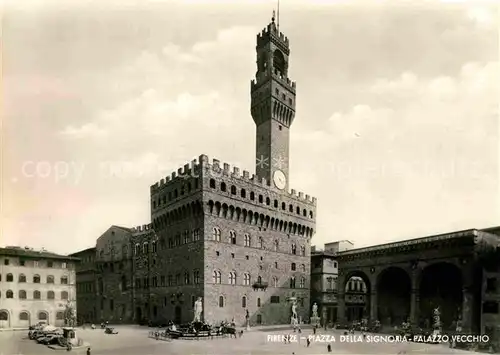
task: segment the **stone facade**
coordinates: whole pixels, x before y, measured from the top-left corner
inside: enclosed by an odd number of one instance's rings
[[[98,318],[98,314],[97,310],[99,306],[97,300],[97,275],[96,252],[96,248],[94,247],[69,255],[80,259],[80,263],[76,266],[76,290],[78,322],[79,324],[86,323],[95,323]]]
[[[39,322],[59,326],[64,325],[67,318],[66,309],[69,301],[76,310],[76,279],[75,266],[80,259],[56,254],[45,251],[38,251],[28,248],[8,247],[0,249],[0,328],[26,328]]]

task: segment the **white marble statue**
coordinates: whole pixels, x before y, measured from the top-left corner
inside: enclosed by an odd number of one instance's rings
[[[296,319],[297,319],[297,305],[296,301],[293,301],[292,306],[292,317]]]
[[[314,303],[312,307],[312,318],[318,318],[318,307],[316,303]]]
[[[196,322],[201,322],[201,316],[203,309],[202,299],[203,298],[199,297],[198,298],[194,305],[194,317],[193,321]]]

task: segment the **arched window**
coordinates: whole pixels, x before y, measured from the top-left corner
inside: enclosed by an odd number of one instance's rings
[[[291,277],[290,280],[290,288],[294,289],[296,284],[296,281],[295,277]]]
[[[38,275],[34,275],[33,278],[33,283],[40,283],[40,276]]]
[[[157,252],[157,243],[158,242],[154,241],[152,243],[152,252],[155,253]]]
[[[233,186],[235,185],[231,186],[231,193],[232,195],[236,195],[237,194],[237,190],[235,186]]]
[[[221,272],[216,270],[216,271],[213,272],[213,283],[216,284],[221,284]]]
[[[293,206],[291,203],[289,206],[289,212],[293,212]]]
[[[68,284],[68,277],[66,276],[62,276],[60,280],[61,284],[66,285]]]
[[[26,276],[24,274],[20,274],[19,277],[18,282],[21,283],[26,283]]]
[[[244,275],[244,285],[248,285],[246,286],[250,285],[251,281],[251,277],[250,274],[246,273]]]
[[[274,208],[278,208],[278,200],[275,199],[274,202]]]
[[[28,312],[24,311],[22,311],[19,315],[19,320],[23,321],[27,321],[29,320],[29,316]]]
[[[215,179],[210,179],[210,180],[209,184],[210,188],[216,188],[216,184]]]
[[[39,300],[41,299],[41,295],[40,291],[36,290],[33,293],[33,299]]]
[[[296,263],[291,263],[291,271],[296,271]]]
[[[312,220],[313,216],[313,212],[311,210],[309,213],[309,216]]]
[[[279,251],[279,242],[280,241],[276,240],[274,242],[274,251],[277,252]]]
[[[240,194],[242,198],[246,198],[246,190],[244,189],[243,188],[240,192]]]
[[[303,209],[303,216],[306,217],[307,215],[307,210],[305,209]]]
[[[149,250],[149,246],[147,242],[146,242],[144,243],[143,244],[143,254],[148,254]]]
[[[296,208],[296,214],[300,215],[301,211],[300,212],[300,208],[298,205]]]
[[[140,255],[140,244],[138,243],[136,244],[135,245],[135,255]]]
[[[14,295],[12,290],[7,290],[6,294],[6,298],[8,299],[12,299],[15,297],[13,297]]]
[[[185,272],[184,277],[184,283],[185,285],[189,285],[190,283],[190,276],[189,272]]]
[[[263,238],[261,237],[259,237],[258,240],[258,246],[259,248],[263,248],[264,246]]]
[[[263,203],[263,196],[261,195],[260,194],[258,199],[259,203]]]
[[[253,191],[251,192],[250,193],[250,200],[253,200],[251,201],[255,200],[255,195]]]
[[[56,299],[55,298],[55,294],[54,291],[48,291],[47,294],[47,299],[52,300]]]
[[[244,239],[244,243],[245,247],[250,247],[251,245],[251,238],[249,234],[245,234]]]
[[[222,308],[224,307],[224,298],[223,296],[219,296],[219,307]]]
[[[221,184],[220,190],[221,189],[222,192],[226,192],[226,185],[223,181]]]
[[[213,240],[216,241],[220,242],[221,240],[221,232],[219,228],[215,227],[214,229],[213,227]]]
[[[278,287],[278,279],[275,275],[273,278],[273,287]]]
[[[47,316],[47,312],[42,311],[38,313],[38,320],[42,320],[46,321],[48,317]]]
[[[281,205],[282,210],[285,210],[286,209],[286,205],[285,202],[282,202],[282,207]]]
[[[234,285],[236,285],[236,272],[230,272],[229,275],[229,284]]]
[[[20,290],[18,295],[19,299],[27,299],[27,294],[25,290]]]
[[[286,70],[285,72],[286,66],[285,59],[283,53],[278,49],[276,49],[273,54],[273,67],[276,74],[282,76],[286,74]]]
[[[305,288],[305,283],[306,281],[304,277],[302,277],[301,276],[300,281],[299,287],[301,288]]]
[[[61,300],[68,300],[68,292],[66,291],[62,291],[61,294]]]
[[[271,201],[269,197],[266,197],[266,205],[270,206],[268,205],[270,205],[270,201]]]
[[[305,264],[301,264],[301,271],[303,272],[307,271],[306,270]]]
[[[6,281],[9,282],[13,282],[14,280],[13,275],[12,273],[8,273],[6,276]]]
[[[195,270],[193,274],[193,280],[194,284],[200,284],[200,272],[199,270]]]
[[[242,308],[246,308],[247,300],[246,296],[243,296],[242,299]]]
[[[50,275],[49,274],[46,278],[46,283],[49,284],[54,284],[54,276]]]
[[[294,255],[296,255],[296,246],[297,245],[293,244],[291,246],[291,253]]]
[[[259,298],[257,298],[257,307],[261,307],[261,299]]]
[[[301,256],[305,256],[306,254],[306,250],[305,246],[301,246]]]
[[[231,245],[232,244],[236,244],[236,232],[234,231],[230,231],[230,237],[229,237]]]
[[[198,228],[197,228],[192,231],[192,239],[195,243],[195,241],[199,241],[200,237],[200,232]]]

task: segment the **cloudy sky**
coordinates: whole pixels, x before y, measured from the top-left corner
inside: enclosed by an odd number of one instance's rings
[[[231,2],[120,1],[120,6],[108,1],[27,1],[9,3],[3,21],[3,93],[4,109],[2,219],[0,244],[42,247],[64,254],[92,246],[96,238],[112,224],[131,226],[150,222],[149,186],[202,153],[254,172],[255,160],[255,127],[250,114],[250,80],[255,76],[255,35],[269,23],[275,1]],[[318,198],[317,229],[313,245],[346,238],[361,246],[470,228],[482,228],[500,224],[498,108],[499,89],[498,10],[483,4],[443,4],[420,1],[400,7],[389,2],[376,6],[354,1],[345,3],[281,0],[280,28],[291,40],[290,78],[297,81],[297,114],[291,130],[291,187]]]

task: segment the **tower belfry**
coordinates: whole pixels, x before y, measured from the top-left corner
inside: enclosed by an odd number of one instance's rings
[[[257,71],[254,79],[251,83],[251,113],[256,126],[256,175],[270,181],[272,185],[281,190],[288,189],[289,177],[289,140],[290,128],[295,116],[296,85],[288,77],[288,71],[290,50],[288,38],[280,32],[276,23],[274,10],[272,20],[263,31],[257,35]]]

